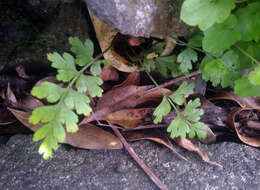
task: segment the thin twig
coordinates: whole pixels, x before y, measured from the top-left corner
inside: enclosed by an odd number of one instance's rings
[[[146,91],[144,94],[144,95],[153,92],[151,91],[155,91],[155,90],[169,86],[181,81],[192,77],[198,75],[200,75],[200,72],[198,71],[196,71],[191,73],[187,75],[186,75],[176,78],[164,83],[164,84],[159,85],[158,87],[155,87]]]
[[[114,127],[114,126],[110,124],[111,127],[115,133],[121,141],[126,149],[132,157],[139,165],[145,172],[150,178],[157,186],[158,187],[162,190],[168,190],[168,189],[160,180],[151,170],[138,156],[133,149],[127,142],[118,129]]]
[[[113,127],[114,127],[121,130],[126,132],[133,131],[148,129],[156,129],[161,128],[165,128],[168,126],[165,124],[150,124],[148,125],[138,125],[138,127],[132,128],[125,128],[113,125]],[[106,127],[110,127],[111,129],[111,125],[102,123],[100,121],[96,120],[99,126]]]
[[[148,129],[156,129],[161,128],[165,128],[168,126],[165,124],[150,124],[148,125],[138,125],[138,127],[132,128],[123,128],[123,131],[134,131]]]
[[[98,122],[98,126],[106,127],[110,127],[110,128],[114,127],[115,128],[120,129],[124,131],[125,129],[125,128],[113,125],[113,126],[110,125],[112,124],[106,124],[99,122],[101,121],[95,120]]]

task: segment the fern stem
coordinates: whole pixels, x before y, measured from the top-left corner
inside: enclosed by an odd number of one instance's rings
[[[101,53],[92,60],[85,66],[79,71],[78,71],[76,75],[73,79],[71,82],[70,80],[70,82],[66,88],[66,91],[65,92],[60,99],[57,105],[60,105],[63,101],[69,91],[69,89],[71,89],[74,84],[82,73],[91,66],[94,62],[98,60],[108,51],[109,51],[112,46],[109,46],[105,51]]]
[[[179,38],[172,37],[176,42],[181,43],[183,43],[179,45],[183,45],[191,48],[195,50],[205,54],[211,56],[215,58],[219,58],[218,57],[212,54],[207,52],[200,48],[196,47],[193,46],[183,41],[178,39]]]
[[[146,69],[145,71],[146,73],[155,85],[157,89],[158,88],[160,90],[163,95],[171,105],[173,107],[177,114],[181,113],[180,112],[177,107],[176,107],[172,101],[160,86],[151,75]]]

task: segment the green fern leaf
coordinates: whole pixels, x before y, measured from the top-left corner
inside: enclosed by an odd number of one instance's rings
[[[90,95],[92,97],[101,97],[103,92],[103,89],[99,86],[103,84],[103,82],[101,78],[94,76],[88,76],[81,74],[76,83],[76,88],[77,88],[79,92],[83,93],[87,91]]]
[[[77,65],[82,66],[86,65],[87,64],[93,59],[94,47],[93,42],[91,40],[87,39],[84,44],[81,42],[79,38],[75,37],[71,37],[70,36],[69,41],[71,45],[71,51],[76,54],[76,61]]]
[[[185,80],[173,94],[169,96],[175,103],[179,105],[183,105],[185,101],[185,99],[184,95],[187,95],[193,93],[194,85],[193,83],[189,84],[188,84]]]
[[[155,110],[153,114],[155,116],[154,123],[157,124],[161,122],[164,116],[166,116],[169,112],[170,114],[171,108],[171,106],[166,98],[164,97],[162,101],[159,105]]]
[[[198,59],[198,57],[197,52],[190,48],[187,48],[181,52],[178,56],[177,58],[177,62],[181,63],[180,64],[180,69],[183,73],[187,73],[188,71],[192,69],[192,62],[195,63]]]
[[[31,92],[32,95],[40,99],[46,98],[49,101],[47,102],[53,103],[59,100],[64,92],[66,90],[53,83],[49,82],[42,82],[40,86],[34,87]]]
[[[68,106],[69,109],[74,109],[74,107],[78,114],[84,114],[85,116],[89,116],[92,111],[91,107],[89,106],[90,100],[86,95],[82,94],[71,89],[70,89],[67,95],[64,100],[65,105]]]
[[[68,53],[64,53],[63,56],[62,56],[56,52],[55,53],[51,53],[47,54],[47,56],[48,60],[52,62],[51,66],[54,68],[58,69],[58,73],[56,77],[58,81],[68,82],[73,78],[74,78],[77,72],[74,62],[74,58],[69,54]]]

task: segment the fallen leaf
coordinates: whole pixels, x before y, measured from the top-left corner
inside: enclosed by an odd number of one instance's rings
[[[33,131],[35,131],[41,127],[43,125],[40,123],[36,125],[32,125],[28,120],[29,116],[30,118],[31,112],[27,112],[15,109],[8,107],[8,109],[22,124],[27,127]]]
[[[240,113],[245,110],[253,110],[249,108],[234,108],[231,112],[229,116],[229,118],[228,122],[229,122],[231,126],[233,126],[235,130],[237,135],[241,141],[249,145],[256,147],[260,147],[260,138],[252,137],[248,137],[244,136],[239,132],[239,128],[242,124],[239,123],[239,121],[236,121],[236,118],[239,114]]]
[[[80,126],[80,129],[76,132],[78,133],[66,133],[66,139],[64,143],[65,144],[69,144],[75,147],[87,149],[122,149],[122,144],[118,138],[110,133],[96,126],[88,124],[89,125],[84,125]],[[8,108],[21,123],[30,129],[35,132],[36,130],[40,128],[43,124],[32,125],[28,120],[31,114],[31,112],[26,112],[9,108]]]
[[[104,81],[117,81],[119,80],[119,76],[118,72],[114,67],[110,66],[104,66],[100,75],[98,76]]]
[[[140,98],[144,93],[144,92],[152,87],[152,85],[142,86],[130,85],[128,86],[124,86],[113,89],[104,94],[100,99],[97,104],[96,110],[100,110],[100,109],[105,107],[114,105],[122,102],[122,101],[126,102],[124,107],[133,107],[133,105],[131,104],[134,100],[134,104],[137,105],[137,104],[136,100]],[[127,103],[128,100],[132,100],[128,102]]]
[[[172,93],[172,91],[166,88],[162,88],[160,89],[159,89],[152,91],[148,93],[145,93],[144,95],[137,99],[137,105],[144,104],[142,103],[149,102],[158,102],[162,100],[163,95],[162,91],[164,91],[164,93],[168,95]]]
[[[138,109],[125,109],[115,112],[107,114],[104,119],[108,121],[113,124],[117,124],[122,126],[125,128],[129,129],[136,128],[136,127],[144,122],[145,118],[150,118],[150,122],[152,118],[151,116],[154,109],[152,108],[140,108]]]
[[[8,84],[8,85],[6,93],[6,100],[11,103],[15,105],[16,104],[18,103],[17,99],[12,90],[9,83]]]
[[[260,98],[255,96],[253,97],[244,98],[240,97],[233,92],[229,91],[231,92],[224,92],[217,96],[209,99],[212,100],[230,100],[235,102],[241,106],[243,108],[251,108],[260,109]]]
[[[143,132],[127,132],[123,133],[126,140],[132,142],[142,140],[148,140],[153,141],[157,143],[161,144],[165,146],[175,153],[181,158],[187,161],[187,159],[179,153],[176,150],[172,145],[173,144],[168,143],[168,141],[167,137],[162,134],[162,132],[156,129],[155,130],[151,130],[147,131],[147,130]]]
[[[25,110],[29,110],[31,111],[37,107],[45,105],[41,102],[41,101],[37,99],[30,95],[26,96],[22,101],[22,106],[21,104],[22,108],[24,108]]]
[[[115,86],[115,88],[124,87],[122,86],[136,85],[136,86],[140,85],[140,73],[138,72],[131,72],[124,81],[120,84]]]
[[[133,108],[138,105],[137,99],[141,97],[146,90],[152,88],[150,87],[154,87],[152,85],[142,86],[131,85],[129,86],[124,86],[113,89],[104,94],[99,100],[96,107],[91,115],[91,116],[84,118],[80,125],[83,124],[88,123],[95,120],[104,120],[104,119],[107,114],[115,112],[124,109]]]
[[[223,166],[215,162],[211,161],[210,160],[208,156],[202,149],[197,147],[189,140],[185,138],[175,138],[174,141],[182,147],[187,150],[196,152],[204,161],[210,164],[218,166],[222,168],[223,168]]]
[[[99,127],[89,124],[85,124],[87,125],[82,125],[79,130],[75,133],[67,133],[66,137],[65,144],[69,144],[73,146],[78,148],[89,149],[121,149],[124,147],[123,146],[119,139],[115,136]]]

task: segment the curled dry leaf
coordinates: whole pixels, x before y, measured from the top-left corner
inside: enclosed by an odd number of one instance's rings
[[[67,133],[66,135],[66,139],[64,143],[69,144],[75,147],[87,149],[122,149],[123,147],[122,143],[120,141],[117,137],[101,128],[94,125],[88,124],[84,125],[82,125],[79,130],[75,133]]]
[[[139,125],[143,123],[144,121],[149,120],[151,121],[151,116],[154,109],[152,108],[141,108],[137,109],[126,109],[111,113],[107,114],[104,119],[108,121],[113,124],[117,124],[123,126],[124,128],[131,129],[135,128]]]
[[[132,142],[142,140],[148,140],[153,141],[157,143],[161,144],[165,146],[175,153],[181,158],[187,161],[187,159],[179,153],[176,150],[169,142],[169,141],[165,135],[160,131],[156,129],[155,130],[151,130],[143,132],[124,132],[123,134],[127,141],[128,141]]]
[[[117,70],[113,67],[109,65],[110,66],[104,66],[100,75],[98,76],[104,81],[118,81],[119,79],[119,75]]]
[[[204,161],[210,164],[218,166],[222,168],[223,168],[223,166],[215,162],[211,161],[207,154],[201,149],[197,147],[189,140],[185,138],[175,138],[174,141],[178,144],[185,149],[187,149],[187,150],[196,152]]]
[[[253,113],[253,111],[260,112],[260,98],[256,97],[242,98],[232,92],[224,92],[226,93],[222,93],[218,96],[210,99],[213,100],[229,100],[234,101],[241,107],[235,107],[231,108],[231,112],[228,115],[227,123],[235,129],[237,135],[241,141],[249,145],[256,147],[260,147],[260,138],[256,137],[258,133],[258,130],[256,130],[252,129],[251,123],[249,121],[253,120],[255,125],[255,123],[259,123],[260,118],[259,120],[260,113],[256,116],[252,116],[256,118],[251,118],[250,113]],[[246,129],[244,134],[241,133],[241,129]]]
[[[77,133],[66,133],[66,137],[65,144],[69,144],[75,147],[89,149],[120,149],[123,147],[122,144],[118,138],[110,133],[96,126],[88,124],[88,125],[81,126]],[[9,108],[8,108],[21,123],[33,131],[35,131],[40,128],[43,124],[32,125],[28,120],[31,114],[31,112],[26,112]]]
[[[215,97],[209,99],[212,100],[229,100],[234,101],[238,104],[243,108],[251,108],[260,109],[260,98],[258,97],[252,97],[244,98],[240,97],[233,92],[224,92],[219,95]]]
[[[243,126],[241,125],[245,125],[246,124],[239,121],[235,121],[238,119],[236,119],[241,112],[246,110],[250,111],[254,110],[249,108],[248,109],[244,108],[234,108],[231,112],[229,116],[229,120],[228,120],[231,126],[233,126],[240,140],[245,143],[252,146],[256,147],[260,147],[260,137],[248,137],[243,135],[239,132],[239,128]]]

